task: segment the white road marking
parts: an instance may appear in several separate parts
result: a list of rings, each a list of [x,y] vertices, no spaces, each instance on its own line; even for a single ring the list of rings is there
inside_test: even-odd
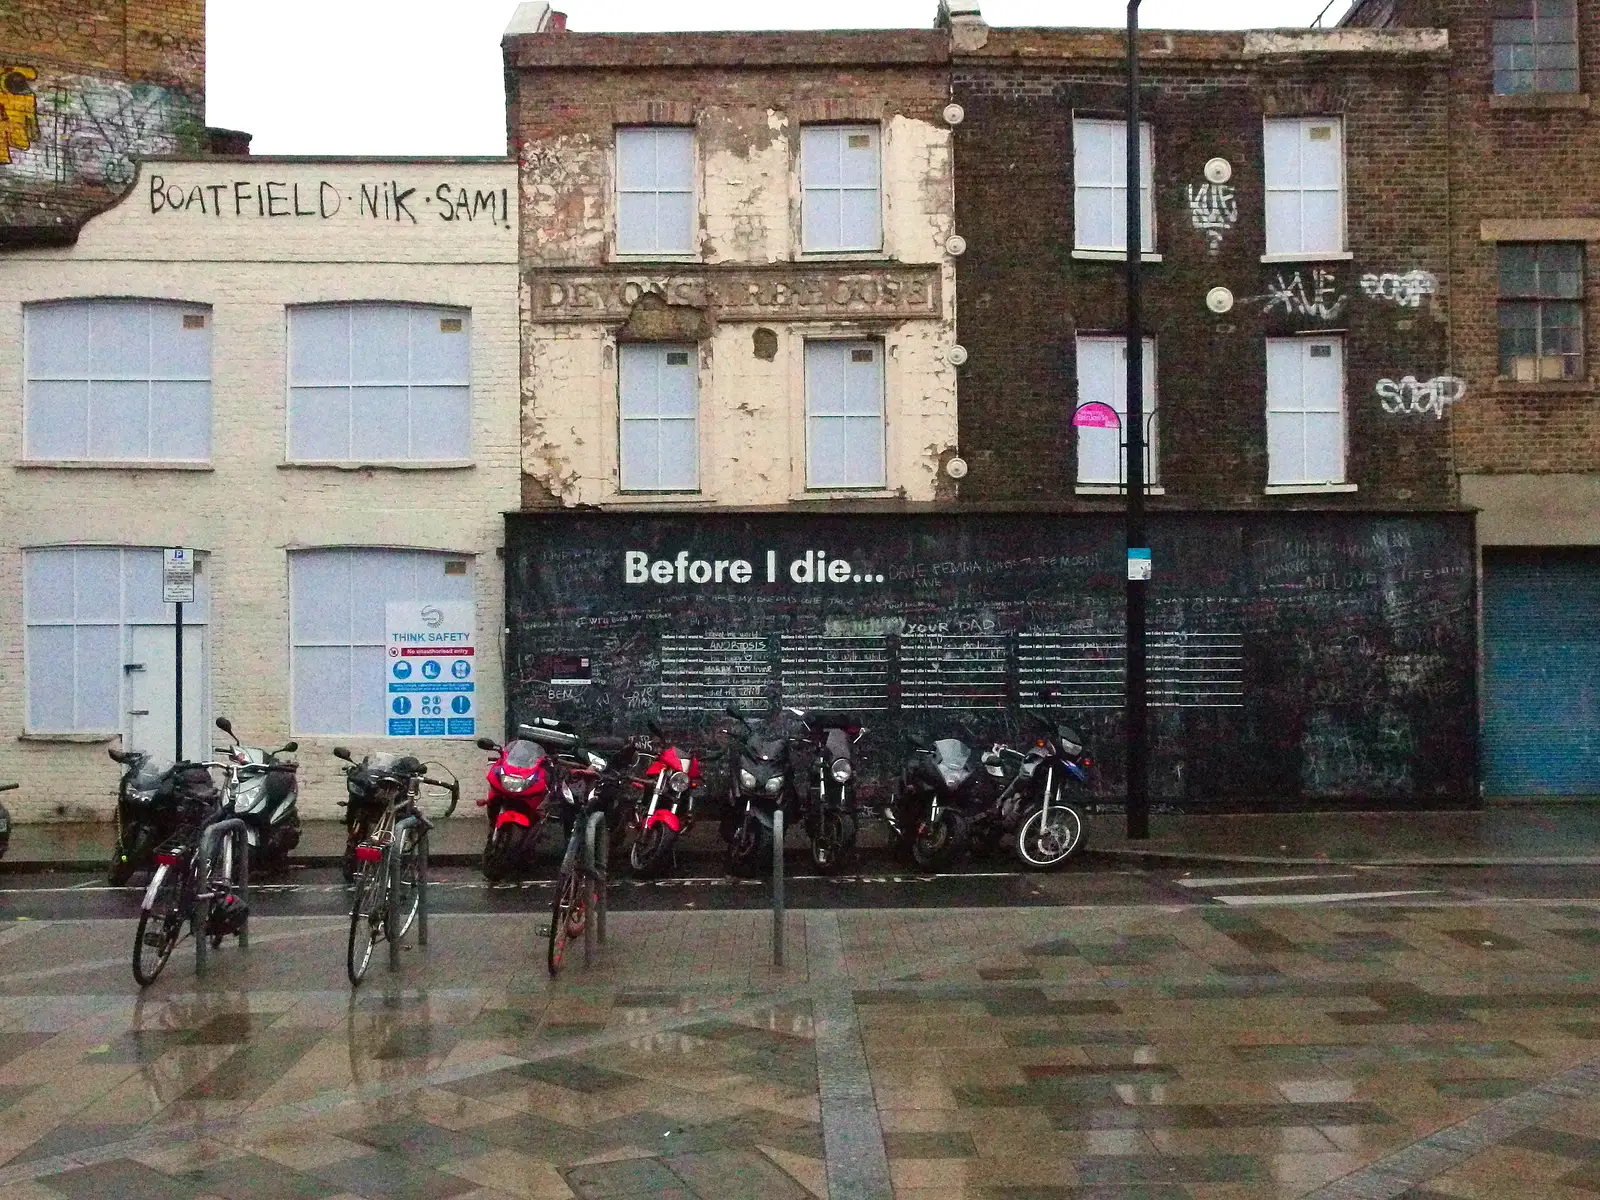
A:
[[[1275,876],[1182,878],[1175,881],[1179,886],[1187,888],[1222,888],[1238,886],[1308,881],[1323,879],[1352,878],[1356,876],[1354,872],[1333,874],[1298,874]]]
[[[1323,904],[1437,894],[1435,890],[1402,890],[1389,891],[1303,894],[1269,894],[1225,895],[1214,897],[1222,903],[1231,906],[1246,906]]]

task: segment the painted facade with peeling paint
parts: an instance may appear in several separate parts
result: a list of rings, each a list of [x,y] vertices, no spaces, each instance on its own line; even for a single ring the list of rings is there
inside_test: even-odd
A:
[[[946,35],[933,31],[866,33],[591,35],[552,30],[507,38],[510,122],[521,173],[523,507],[678,504],[767,506],[835,499],[926,502],[954,498],[956,485],[943,466],[957,451],[955,320],[954,193]],[[695,471],[641,480],[628,464],[636,410],[627,363],[648,356],[650,347],[669,348],[675,367],[692,367],[692,434],[679,425],[676,457],[693,452]],[[840,480],[817,463],[832,402],[819,382],[823,343],[849,343],[851,365],[873,366],[879,390],[877,462]],[[650,137],[656,129],[672,149],[675,179],[650,195],[671,214],[672,235],[642,250],[629,242],[635,184],[628,133]],[[817,208],[808,206],[807,179],[813,195],[836,191],[867,232],[819,249]],[[865,170],[863,178],[817,184],[820,148],[835,143],[845,170]]]

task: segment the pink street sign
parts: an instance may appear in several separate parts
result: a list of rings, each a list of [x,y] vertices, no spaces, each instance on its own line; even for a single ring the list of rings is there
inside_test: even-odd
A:
[[[1101,402],[1091,402],[1079,406],[1075,412],[1073,424],[1078,427],[1118,429],[1121,423],[1117,412],[1110,406]]]

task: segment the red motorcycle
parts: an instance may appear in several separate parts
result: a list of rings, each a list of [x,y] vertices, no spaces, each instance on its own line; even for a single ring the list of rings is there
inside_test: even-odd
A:
[[[547,814],[546,804],[552,780],[552,768],[544,748],[536,741],[516,737],[502,746],[487,738],[478,738],[477,746],[496,755],[487,771],[488,795],[476,804],[488,809],[489,829],[483,855],[482,872],[491,883],[505,880],[531,861],[538,833]]]
[[[635,807],[629,824],[634,826],[629,860],[634,874],[641,877],[654,877],[666,874],[675,863],[675,846],[693,824],[695,795],[702,783],[700,760],[668,744],[660,728],[651,722],[651,732],[663,747],[650,763],[642,780],[636,780],[634,786],[640,792],[649,791],[648,800],[641,795],[634,798]]]

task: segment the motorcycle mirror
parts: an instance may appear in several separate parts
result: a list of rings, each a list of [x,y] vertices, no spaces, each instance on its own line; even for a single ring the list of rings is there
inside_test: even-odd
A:
[[[334,756],[345,761],[353,762],[353,758],[349,749],[342,746],[335,746],[332,752]]]
[[[291,740],[284,745],[279,753],[295,753],[299,748],[297,741]]]
[[[476,744],[478,748],[487,751],[495,751],[499,748],[494,741],[486,737],[477,738]]]
[[[215,720],[215,726],[225,732],[231,733],[232,729],[230,721],[224,716],[218,716]]]

